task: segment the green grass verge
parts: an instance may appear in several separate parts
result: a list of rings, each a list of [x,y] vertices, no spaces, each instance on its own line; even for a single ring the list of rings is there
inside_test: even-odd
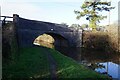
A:
[[[61,54],[61,53],[55,50],[50,49],[50,51],[52,54],[52,55],[57,62],[57,67],[58,65],[57,72],[58,78],[74,78],[72,79],[77,78],[81,78],[79,79],[87,78],[87,79],[91,78],[96,79],[101,78],[105,78],[103,79],[108,78],[104,75],[98,74],[98,73],[94,71],[89,69],[82,65],[77,63],[77,62],[70,58]]]
[[[72,59],[68,57],[63,55],[57,51],[52,49],[37,47],[34,47],[30,48],[24,48],[20,49],[19,54],[18,52],[19,56],[17,57],[16,57],[14,62],[10,64],[7,65],[7,64],[3,66],[3,78],[50,78],[50,75],[49,62],[45,53],[46,51],[51,53],[51,54],[57,63],[57,77],[60,78],[82,78],[80,79],[87,78],[107,78],[106,76],[99,74],[93,71],[86,68]]]
[[[32,78],[30,77],[35,78],[44,78],[49,77],[50,73],[49,72],[49,66],[46,54],[44,53],[44,49],[42,48],[37,47],[34,47],[30,48],[24,48],[20,49],[19,53],[18,51],[19,56],[17,57],[13,63],[6,65],[3,66],[3,78]]]

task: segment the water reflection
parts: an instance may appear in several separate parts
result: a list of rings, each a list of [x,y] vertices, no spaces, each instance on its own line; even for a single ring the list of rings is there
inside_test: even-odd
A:
[[[105,68],[97,68],[94,70],[100,73],[106,74],[109,73],[107,74],[113,78],[120,78],[119,75],[118,71],[119,73],[119,69],[120,65],[112,62],[106,62],[102,63],[99,63],[105,66]]]
[[[120,60],[120,55],[118,54],[112,53],[108,53],[97,51],[90,50],[86,50],[82,48],[76,47],[78,48],[74,47],[66,47],[54,46],[53,44],[45,42],[40,42],[40,46],[48,47],[50,48],[54,48],[63,54],[74,59],[75,60],[79,63],[84,65],[91,69],[96,71],[100,73],[108,75],[113,78],[119,78],[120,80],[120,63],[119,58]]]
[[[100,73],[105,74],[113,78],[119,78],[120,80],[120,75],[119,77],[120,71],[120,60],[119,62],[120,55],[118,54],[113,53],[109,53],[97,51],[90,50],[86,50],[82,48],[78,48],[70,47],[71,48],[67,47],[55,47],[55,49],[59,51],[63,54],[72,58],[77,61],[77,62],[86,66],[93,70],[94,70]]]

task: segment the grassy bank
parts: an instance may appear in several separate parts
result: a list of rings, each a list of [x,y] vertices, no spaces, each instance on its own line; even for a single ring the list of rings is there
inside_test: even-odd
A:
[[[19,54],[19,56],[14,59],[16,60],[12,63],[8,64],[4,64],[3,67],[3,78],[50,78],[50,70],[49,66],[50,66],[49,62],[45,53],[46,51],[50,53],[51,53],[51,54],[55,60],[57,64],[57,78],[82,78],[80,79],[85,78],[96,78],[94,79],[101,78],[106,78],[106,76],[101,75],[93,71],[86,68],[72,59],[63,55],[57,51],[52,49],[37,47],[33,47],[31,48],[24,48],[20,49]]]
[[[41,78],[49,77],[49,66],[48,62],[47,57],[42,48],[36,47],[34,48],[24,48],[20,49],[19,53],[18,51],[19,56],[16,58],[15,58],[14,62],[9,64],[3,65],[3,77],[6,78],[32,78],[30,77],[36,78],[40,77]]]
[[[72,59],[68,57],[63,55],[57,51],[53,50],[51,50],[49,51],[53,54],[52,55],[57,62],[58,64],[57,74],[59,78],[81,78],[79,79],[88,78],[95,78],[93,79],[102,78],[106,78],[106,77],[95,72],[89,69],[82,65],[77,63],[77,62]]]

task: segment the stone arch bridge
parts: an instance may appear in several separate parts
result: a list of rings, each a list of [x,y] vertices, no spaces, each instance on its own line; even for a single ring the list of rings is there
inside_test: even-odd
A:
[[[63,41],[63,39],[67,41],[67,44],[71,47],[81,47],[82,39],[82,31],[77,30],[73,30],[60,24],[53,23],[40,21],[25,19],[18,16],[20,15],[14,14],[13,17],[13,21],[16,31],[18,41],[18,45],[21,47],[26,47],[33,46],[33,43],[34,41],[38,36],[43,34],[46,33],[52,36],[58,40],[59,43],[60,39],[59,41],[60,38],[62,43]]]

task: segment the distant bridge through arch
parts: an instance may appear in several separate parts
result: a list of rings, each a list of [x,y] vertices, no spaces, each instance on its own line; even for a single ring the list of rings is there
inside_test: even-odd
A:
[[[18,40],[18,45],[21,47],[26,47],[33,46],[33,43],[36,38],[40,35],[44,34],[45,33],[49,34],[53,36],[54,35],[59,35],[63,37],[65,39],[66,39],[69,45],[69,46],[74,47],[81,47],[82,43],[82,31],[76,30],[71,30],[70,28],[66,27],[65,27],[62,25],[54,23],[40,21],[25,19],[18,16],[20,15],[14,14],[13,17],[13,22],[16,29],[16,32]]]

